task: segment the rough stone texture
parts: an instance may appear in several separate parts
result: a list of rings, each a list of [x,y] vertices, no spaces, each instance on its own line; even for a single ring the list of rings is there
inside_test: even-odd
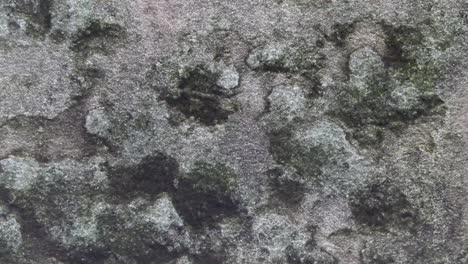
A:
[[[468,262],[467,178],[468,174],[468,4],[463,0],[350,0],[346,1],[324,0],[106,0],[2,0],[0,6],[0,264],[216,264],[220,263],[353,264],[405,263],[410,264],[463,264]]]

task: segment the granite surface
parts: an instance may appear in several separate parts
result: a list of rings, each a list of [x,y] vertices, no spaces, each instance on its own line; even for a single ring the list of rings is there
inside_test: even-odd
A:
[[[0,264],[192,264],[255,263],[292,264],[463,264],[468,263],[468,219],[467,215],[468,155],[468,2],[462,0],[31,0],[1,0],[0,5]]]

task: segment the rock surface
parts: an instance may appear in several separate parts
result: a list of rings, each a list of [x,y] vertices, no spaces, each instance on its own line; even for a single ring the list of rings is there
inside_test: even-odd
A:
[[[212,263],[363,264],[403,263],[412,264],[463,264],[468,262],[467,178],[468,174],[468,4],[463,0],[440,1],[432,0],[255,0],[172,0],[2,0],[0,10],[0,264],[208,264]]]

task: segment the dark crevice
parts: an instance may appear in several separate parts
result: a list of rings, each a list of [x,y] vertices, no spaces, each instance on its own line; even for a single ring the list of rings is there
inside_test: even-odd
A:
[[[241,214],[241,209],[237,200],[234,196],[235,181],[237,176],[227,167],[219,164],[214,165],[203,163],[198,163],[195,168],[189,173],[179,178],[178,188],[174,196],[174,204],[177,210],[186,223],[196,229],[201,229],[205,227],[211,227],[224,217],[237,216]]]
[[[168,91],[163,91],[161,98],[166,101],[169,105],[182,113],[187,118],[193,118],[197,120],[201,123],[207,126],[212,126],[226,122],[231,114],[235,112],[235,107],[229,107],[224,106],[225,103],[232,106],[232,102],[230,100],[231,95],[216,85],[218,74],[213,73],[201,66],[198,66],[188,71],[187,75],[181,78],[178,85],[178,91],[175,91],[176,95],[170,95]]]
[[[37,23],[43,25],[44,30],[45,32],[49,32],[52,27],[52,16],[51,11],[53,2],[51,1],[53,0],[40,0],[39,3],[37,15],[35,16],[35,20],[37,20]]]
[[[346,24],[336,24],[332,26],[333,33],[326,39],[332,42],[338,47],[344,47],[346,44],[347,37],[354,31],[354,23],[350,23]]]
[[[269,88],[269,89],[265,95],[263,96],[264,108],[262,112],[258,114],[255,118],[256,121],[260,120],[265,116],[271,113],[271,101],[269,98],[273,92],[274,88],[273,86],[273,88]]]
[[[122,198],[129,199],[134,198],[139,195],[144,194],[154,198],[163,192],[173,193],[175,191],[173,186],[175,178],[178,174],[178,162],[173,158],[161,153],[156,154],[145,158],[137,165],[129,167],[125,167],[111,168],[109,174],[110,185],[112,194],[117,196],[120,200]]]

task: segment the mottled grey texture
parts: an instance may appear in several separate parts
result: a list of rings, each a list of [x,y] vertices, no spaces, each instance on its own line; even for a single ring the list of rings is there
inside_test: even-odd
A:
[[[237,0],[1,0],[0,5],[0,264],[216,264],[220,263],[351,264],[463,264],[468,262],[467,236],[468,116],[468,4],[463,0]]]

